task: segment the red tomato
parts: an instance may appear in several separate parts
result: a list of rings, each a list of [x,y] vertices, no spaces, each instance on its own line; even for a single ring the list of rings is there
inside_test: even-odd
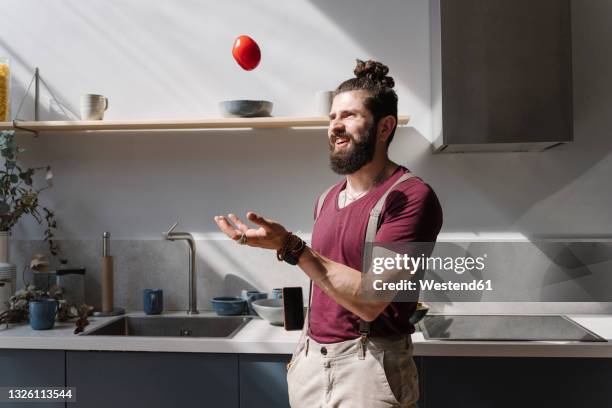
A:
[[[252,70],[258,66],[261,58],[261,53],[258,45],[250,36],[242,35],[235,40],[232,51],[232,54],[237,63],[244,69],[248,71]]]

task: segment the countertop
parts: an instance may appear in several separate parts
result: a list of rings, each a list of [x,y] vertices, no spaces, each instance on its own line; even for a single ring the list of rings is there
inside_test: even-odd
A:
[[[300,331],[285,331],[283,327],[272,326],[266,321],[255,317],[231,338],[150,337],[96,336],[74,335],[75,321],[57,322],[53,330],[32,330],[28,324],[6,325],[0,326],[0,349],[35,349],[121,351],[180,352],[280,354],[291,354],[300,336]],[[565,315],[577,323],[608,340],[610,342],[537,341],[442,341],[426,340],[421,332],[417,332],[412,335],[415,356],[485,356],[508,357],[612,357],[612,315]],[[88,331],[119,317],[114,317],[89,317],[90,324],[84,329]],[[185,312],[164,312],[168,316],[185,316]],[[203,312],[193,318],[212,316],[216,316],[211,312]],[[144,316],[141,310],[126,313],[130,316]]]

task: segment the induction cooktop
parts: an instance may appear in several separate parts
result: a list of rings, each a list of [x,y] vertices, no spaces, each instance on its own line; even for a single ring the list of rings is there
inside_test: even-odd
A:
[[[426,315],[421,323],[425,338],[433,340],[491,341],[570,341],[593,342],[605,342],[608,341],[564,316],[558,315]]]

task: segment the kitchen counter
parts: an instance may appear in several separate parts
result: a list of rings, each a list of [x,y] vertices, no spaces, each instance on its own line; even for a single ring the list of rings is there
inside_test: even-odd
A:
[[[73,321],[56,323],[54,330],[33,331],[28,324],[6,325],[0,326],[0,349],[96,350],[115,351],[186,352],[217,353],[291,354],[300,336],[300,331],[287,332],[281,327],[272,326],[266,321],[255,318],[231,338],[213,338],[117,336],[86,336],[73,334],[75,326]],[[609,342],[530,341],[458,341],[426,340],[421,332],[413,333],[414,354],[418,356],[480,356],[503,357],[612,357],[612,315],[567,315],[572,320],[608,340]],[[119,317],[90,317],[86,332]],[[168,316],[185,316],[184,311],[163,313]],[[131,316],[143,316],[144,312],[134,311],[127,314]],[[198,317],[215,316],[213,312],[203,312]]]

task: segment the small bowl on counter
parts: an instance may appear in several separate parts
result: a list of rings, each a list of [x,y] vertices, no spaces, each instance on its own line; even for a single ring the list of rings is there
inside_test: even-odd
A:
[[[252,307],[259,316],[268,321],[271,325],[280,326],[284,325],[283,304],[282,299],[259,299],[252,302],[251,305]]]
[[[244,314],[247,304],[246,300],[239,297],[216,297],[211,300],[213,310],[220,316],[231,316],[240,315]]]

